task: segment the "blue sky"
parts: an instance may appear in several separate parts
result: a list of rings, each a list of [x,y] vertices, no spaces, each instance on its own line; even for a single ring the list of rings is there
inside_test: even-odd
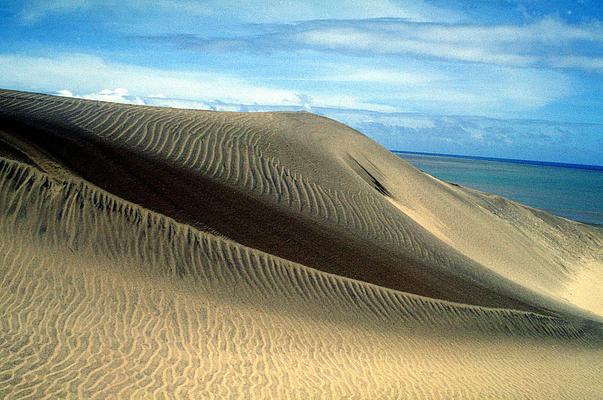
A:
[[[482,2],[374,0],[293,1],[169,0],[32,0],[0,3],[0,87],[132,103],[219,110],[307,110],[326,115],[353,126],[392,149],[596,164],[603,164],[603,9],[596,1],[495,0]]]

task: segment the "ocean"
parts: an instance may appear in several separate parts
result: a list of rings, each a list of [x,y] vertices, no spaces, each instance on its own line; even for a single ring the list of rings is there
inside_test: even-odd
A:
[[[482,191],[497,194],[533,207],[538,208],[559,216],[594,225],[603,225],[603,167],[555,163],[476,157],[393,151],[396,155],[437,178]]]

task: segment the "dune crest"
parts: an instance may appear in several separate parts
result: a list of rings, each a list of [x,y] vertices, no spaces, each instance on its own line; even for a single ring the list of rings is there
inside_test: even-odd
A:
[[[1,282],[0,388],[10,398],[143,398],[147,397],[338,398],[597,398],[600,392],[599,378],[603,372],[603,306],[600,297],[585,294],[603,283],[603,233],[597,229],[543,213],[499,197],[453,186],[422,173],[359,133],[333,121],[305,113],[221,113],[121,105],[0,90],[0,210]]]

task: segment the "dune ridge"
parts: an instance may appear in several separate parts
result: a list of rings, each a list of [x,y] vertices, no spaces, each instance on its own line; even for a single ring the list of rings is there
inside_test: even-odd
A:
[[[591,284],[601,279],[600,258],[602,235],[598,230],[545,214],[497,197],[447,185],[417,171],[349,128],[307,114],[222,114],[134,107],[11,92],[0,93],[0,176],[1,286],[0,388],[10,398],[230,398],[598,398],[603,367],[603,338],[598,305],[587,298],[574,303],[563,291],[574,279],[588,263]],[[412,204],[409,197],[429,194],[446,198],[446,204],[469,203],[470,212],[505,221],[500,235],[511,234],[536,243],[550,270],[538,281],[517,271],[503,273],[505,264],[480,263],[484,256],[470,251],[432,200]],[[429,230],[425,220],[436,221],[448,243]],[[413,194],[400,193],[400,179],[415,190]],[[405,207],[421,214],[418,218],[404,214]],[[297,140],[308,149],[309,155],[296,148]],[[271,136],[261,133],[275,121]],[[268,215],[252,215],[256,206]],[[381,268],[381,276],[370,273],[372,267]],[[301,254],[313,248],[319,255]],[[355,247],[352,255],[338,254]],[[194,141],[206,143],[196,149]]]

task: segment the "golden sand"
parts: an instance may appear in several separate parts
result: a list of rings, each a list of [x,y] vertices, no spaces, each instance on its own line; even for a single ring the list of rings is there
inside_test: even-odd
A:
[[[603,287],[603,233],[598,229],[549,215],[499,197],[448,184],[419,171],[358,132],[336,122],[307,113],[225,113],[130,106],[0,90],[0,393],[9,399],[38,398],[264,398],[571,399],[601,399],[603,392],[603,301],[596,288]]]

